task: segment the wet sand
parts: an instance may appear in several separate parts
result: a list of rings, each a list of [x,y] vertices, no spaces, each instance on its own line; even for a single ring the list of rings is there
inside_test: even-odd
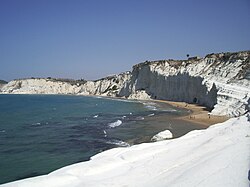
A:
[[[161,100],[154,100],[154,101],[168,104],[178,108],[183,108],[191,111],[191,113],[189,115],[177,117],[177,119],[187,121],[198,124],[203,125],[207,127],[212,125],[215,124],[223,122],[229,119],[229,117],[225,116],[212,115],[206,108],[207,107],[200,106],[196,104],[190,104],[183,102],[177,102]]]

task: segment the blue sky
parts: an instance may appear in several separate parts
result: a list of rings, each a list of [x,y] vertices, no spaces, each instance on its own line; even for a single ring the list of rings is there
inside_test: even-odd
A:
[[[250,50],[250,0],[244,0],[128,0],[0,0],[0,79],[10,80],[18,78],[39,77],[55,77],[95,79],[109,75],[130,70],[134,64],[147,60],[168,59],[186,59],[186,54],[203,56],[209,53],[233,51]]]

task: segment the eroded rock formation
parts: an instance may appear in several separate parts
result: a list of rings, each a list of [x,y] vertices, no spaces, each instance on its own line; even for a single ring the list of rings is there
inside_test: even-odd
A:
[[[92,95],[98,95],[116,97],[122,97],[132,99],[159,99],[175,101],[182,101],[190,103],[196,103],[207,107],[213,111],[211,112],[218,115],[239,116],[249,111],[250,85],[250,50],[243,52],[210,54],[203,58],[190,58],[187,60],[165,60],[146,62],[138,64],[134,66],[132,72],[123,73],[94,81],[74,82],[69,82],[61,80],[47,79],[31,79],[15,80],[10,82],[1,89],[2,93],[23,94],[69,94]]]

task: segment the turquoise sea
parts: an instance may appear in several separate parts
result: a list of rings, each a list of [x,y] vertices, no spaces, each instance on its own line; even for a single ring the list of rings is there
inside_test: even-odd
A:
[[[173,107],[167,104],[151,102],[141,102],[106,98],[79,96],[57,95],[0,95],[0,184],[16,180],[48,173],[64,166],[83,161],[89,160],[90,157],[98,153],[111,148],[123,146],[129,146],[138,143],[149,142],[151,137],[161,131],[167,129],[171,130],[176,138],[194,129],[199,129],[203,127],[174,119],[177,116],[188,114],[190,111]]]

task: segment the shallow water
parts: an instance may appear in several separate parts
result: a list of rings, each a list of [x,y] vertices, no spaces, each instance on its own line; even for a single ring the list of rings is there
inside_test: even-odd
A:
[[[189,113],[186,110],[175,108],[163,103],[146,102],[145,103],[114,99],[109,99],[94,97],[55,95],[0,95],[0,184],[7,182],[48,173],[64,166],[78,162],[87,160],[92,156],[104,150],[120,146],[126,146],[143,142],[149,142],[152,136],[163,130],[169,129],[177,138],[191,130],[203,128],[196,125],[173,119],[174,117]]]

